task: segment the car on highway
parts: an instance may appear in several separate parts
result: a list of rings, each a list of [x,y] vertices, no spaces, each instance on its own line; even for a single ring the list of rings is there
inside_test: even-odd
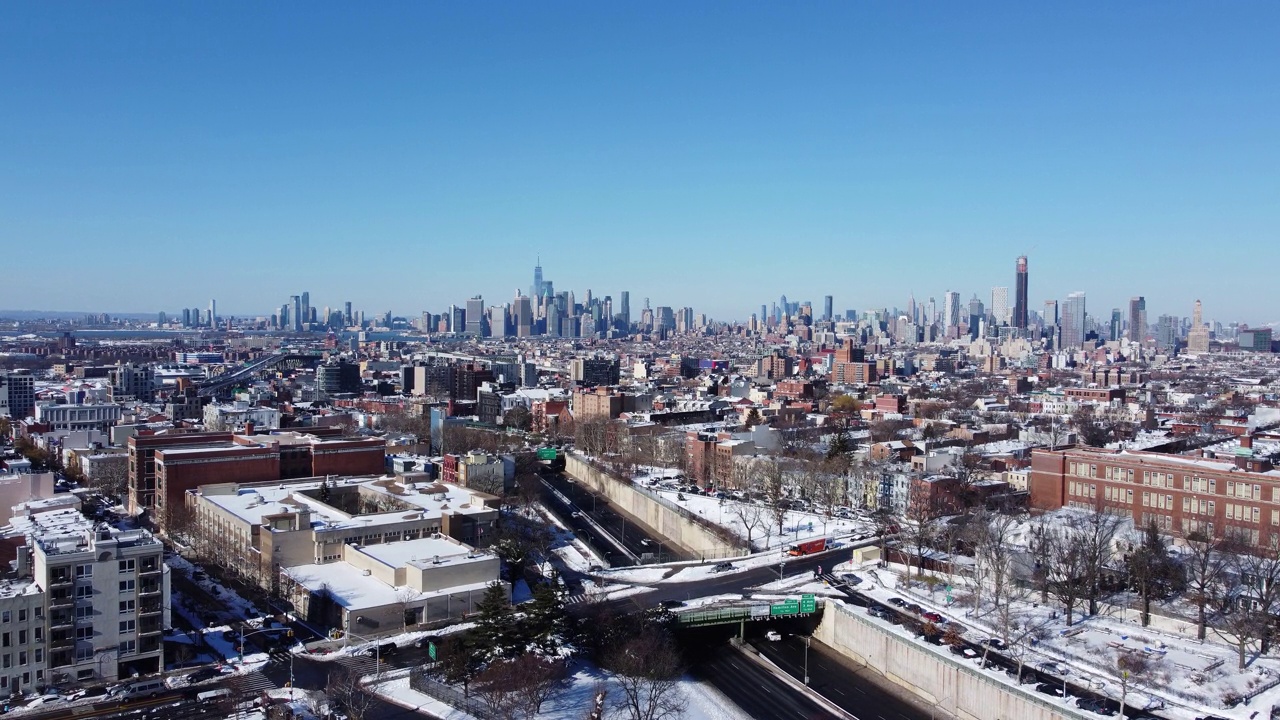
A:
[[[776,631],[770,630],[765,633],[766,640],[774,642],[780,641],[782,638],[781,634]]]
[[[659,603],[660,607],[667,609],[673,609],[685,606],[685,602],[677,599],[668,599],[670,600],[665,600]]]
[[[887,619],[892,612],[885,606],[876,604],[872,604],[868,606],[867,614],[883,619]]]
[[[399,649],[396,643],[385,643],[365,649],[364,653],[370,657],[378,657],[385,658],[398,653]]]
[[[734,567],[733,563],[729,562],[721,562],[712,567],[711,572],[716,573],[725,572],[733,569]]]
[[[897,597],[891,597],[886,601],[890,604],[899,607],[905,607],[908,605],[907,601],[901,599]]]

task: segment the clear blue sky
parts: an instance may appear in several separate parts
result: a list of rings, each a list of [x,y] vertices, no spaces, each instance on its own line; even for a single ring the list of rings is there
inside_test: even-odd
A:
[[[304,289],[317,307],[349,300],[369,312],[438,310],[478,292],[497,303],[528,287],[536,255],[558,288],[614,295],[629,288],[634,304],[689,306],[718,318],[743,317],[780,295],[862,309],[938,297],[948,288],[988,299],[991,285],[1012,285],[1014,257],[1031,256],[1031,306],[1084,289],[1091,313],[1105,314],[1134,294],[1146,295],[1150,315],[1189,312],[1199,296],[1210,319],[1280,321],[1274,270],[1280,262],[1280,2],[1229,3],[585,2],[242,3],[220,2],[9,2],[0,4],[0,238],[10,265],[0,286],[0,307],[126,312],[204,306],[215,296],[224,314],[264,314]]]

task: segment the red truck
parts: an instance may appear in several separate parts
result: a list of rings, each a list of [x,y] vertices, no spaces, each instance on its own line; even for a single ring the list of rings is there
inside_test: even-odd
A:
[[[822,539],[813,540],[801,543],[791,546],[788,550],[788,554],[792,556],[801,556],[821,552],[827,549],[830,542],[828,538],[820,538]]]

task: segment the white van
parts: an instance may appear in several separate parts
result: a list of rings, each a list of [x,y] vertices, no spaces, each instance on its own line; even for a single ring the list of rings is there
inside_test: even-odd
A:
[[[122,700],[128,700],[146,697],[153,697],[167,691],[167,687],[163,678],[154,678],[134,682],[119,688],[111,694]]]
[[[196,701],[203,703],[217,700],[225,697],[229,697],[231,693],[230,689],[226,688],[220,688],[199,693],[196,697]]]

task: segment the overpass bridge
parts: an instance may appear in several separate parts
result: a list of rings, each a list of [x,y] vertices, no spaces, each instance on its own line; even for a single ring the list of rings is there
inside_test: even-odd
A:
[[[265,356],[235,370],[212,377],[199,385],[197,394],[203,397],[213,397],[234,386],[241,383],[266,370],[288,364],[311,364],[319,362],[322,356],[318,353],[285,352]]]
[[[744,605],[736,602],[731,606],[689,608],[682,610],[677,608],[672,611],[680,628],[706,627],[718,625],[741,624],[748,622],[810,618],[820,620],[825,604],[824,600],[811,594],[804,594],[797,598],[769,601],[759,601]]]

